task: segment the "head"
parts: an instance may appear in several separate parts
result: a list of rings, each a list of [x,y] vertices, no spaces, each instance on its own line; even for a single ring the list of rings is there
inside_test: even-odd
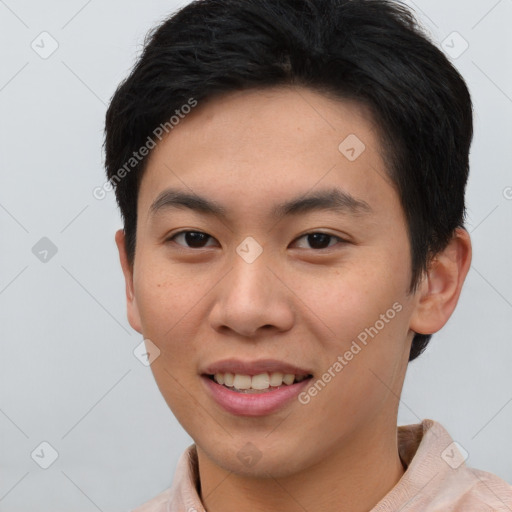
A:
[[[470,262],[470,241],[464,226],[464,196],[472,131],[472,102],[462,77],[421,31],[409,11],[399,3],[377,0],[201,0],[184,7],[150,34],[138,63],[113,96],[106,118],[106,166],[125,224],[116,236],[125,276],[130,324],[161,351],[152,368],[162,393],[186,430],[214,459],[232,460],[225,466],[233,469],[237,452],[248,440],[278,457],[286,455],[291,468],[310,464],[372,424],[394,422],[407,363],[422,354],[432,334],[445,324],[456,305]],[[291,417],[277,434],[267,433],[287,416],[286,409],[263,415],[233,415],[211,400],[204,380],[216,362],[236,357],[247,362],[271,358],[286,362],[313,377],[303,390],[302,400],[286,406]],[[315,450],[290,456],[289,452],[312,432],[322,440]],[[327,425],[315,411],[330,414]],[[189,413],[191,398],[196,404],[195,412]]]

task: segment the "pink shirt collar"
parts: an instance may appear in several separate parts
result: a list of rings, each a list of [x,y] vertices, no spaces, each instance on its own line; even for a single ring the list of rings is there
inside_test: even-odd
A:
[[[512,486],[495,475],[466,466],[463,453],[441,424],[425,418],[420,424],[398,426],[398,441],[400,457],[407,469],[398,483],[370,512],[423,511],[478,512],[512,511]],[[196,448],[194,444],[189,446],[179,459],[172,487],[132,512],[206,512],[197,491],[199,478]]]

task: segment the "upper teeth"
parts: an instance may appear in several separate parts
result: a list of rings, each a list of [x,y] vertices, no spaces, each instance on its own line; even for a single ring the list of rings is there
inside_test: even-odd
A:
[[[263,373],[252,376],[240,374],[226,373],[216,373],[214,376],[214,380],[219,384],[241,390],[250,389],[264,390],[270,387],[277,387],[283,384],[290,385],[295,381],[299,382],[305,379],[307,376],[297,376],[293,374],[284,374],[280,372],[274,372],[270,373]]]

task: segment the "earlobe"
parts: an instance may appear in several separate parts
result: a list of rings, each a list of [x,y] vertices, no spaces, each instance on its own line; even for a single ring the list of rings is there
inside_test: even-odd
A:
[[[115,240],[119,254],[120,262],[125,280],[125,284],[127,305],[127,314],[128,320],[132,328],[136,330],[137,332],[142,333],[140,318],[136,299],[134,291],[133,268],[129,261],[126,250],[125,241],[125,232],[121,229],[115,233]]]
[[[433,334],[444,326],[452,314],[458,301],[464,281],[470,268],[472,253],[470,236],[464,228],[457,228],[451,240],[444,250],[437,254],[430,263],[428,271],[420,285],[417,292],[417,303],[411,318],[410,329],[419,334]]]

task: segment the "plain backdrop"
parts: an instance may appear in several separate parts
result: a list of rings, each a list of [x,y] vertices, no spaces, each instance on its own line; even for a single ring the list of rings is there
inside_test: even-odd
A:
[[[178,7],[178,1],[77,0],[0,0],[0,248],[0,512],[123,511],[136,507],[170,486],[178,457],[192,441],[176,421],[161,396],[150,372],[132,353],[142,340],[126,321],[124,285],[114,241],[114,231],[121,226],[113,194],[97,201],[91,191],[105,182],[102,150],[104,114],[112,93],[136,61],[146,32]],[[435,335],[426,353],[410,365],[401,401],[399,424],[416,423],[427,417],[441,422],[469,455],[467,464],[492,472],[512,483],[512,271],[512,171],[512,0],[417,0],[411,5],[435,42],[447,52],[468,83],[474,102],[475,135],[471,155],[471,174],[467,190],[468,226],[473,242],[473,262],[457,308],[445,328]]]

